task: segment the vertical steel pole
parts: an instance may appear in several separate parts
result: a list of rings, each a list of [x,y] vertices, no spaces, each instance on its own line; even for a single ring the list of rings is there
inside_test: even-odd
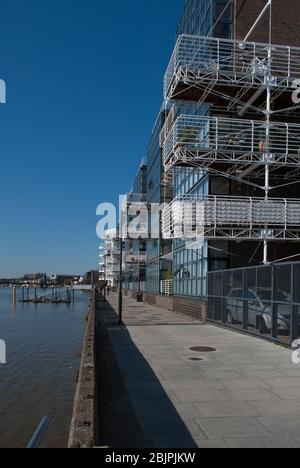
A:
[[[121,224],[119,228],[120,232],[119,234],[120,248],[120,268],[119,275],[120,273],[119,284],[119,324],[122,325],[123,323],[123,274],[123,241],[121,231]]]
[[[272,67],[272,0],[269,0],[268,4],[270,10],[269,33],[268,63],[267,80],[267,95],[266,118],[266,151],[265,155],[266,159],[265,172],[265,198],[267,202],[269,194],[270,188],[270,171],[269,164],[271,156],[270,139],[270,132],[271,110],[271,89]],[[264,240],[264,250],[263,261],[264,265],[268,265],[268,242],[267,238]],[[268,227],[267,225],[265,235],[267,237],[267,233]]]

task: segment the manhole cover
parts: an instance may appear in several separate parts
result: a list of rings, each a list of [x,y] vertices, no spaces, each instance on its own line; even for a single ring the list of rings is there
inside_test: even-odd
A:
[[[216,350],[215,348],[209,347],[194,347],[189,349],[194,352],[205,353],[215,352]]]

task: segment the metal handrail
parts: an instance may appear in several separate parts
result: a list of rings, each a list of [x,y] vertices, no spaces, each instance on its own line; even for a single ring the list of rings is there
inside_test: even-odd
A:
[[[252,120],[231,119],[223,117],[206,117],[191,115],[181,115],[173,122],[173,126],[165,130],[165,135],[162,146],[164,163],[168,162],[170,157],[175,154],[176,150],[187,151],[191,154],[208,153],[219,151],[222,153],[233,154],[232,163],[241,158],[235,158],[234,153],[240,155],[244,154],[248,162],[259,162],[264,163],[263,157],[266,147],[266,136],[267,126],[265,122]],[[269,126],[271,141],[271,152],[275,156],[270,160],[270,164],[298,165],[300,160],[300,125],[277,122],[272,122]],[[184,152],[182,157],[186,157]]]
[[[39,448],[48,430],[50,423],[50,418],[47,416],[43,418],[38,427],[27,446],[27,449],[34,449]]]
[[[199,78],[199,71],[203,70],[207,80],[211,79],[210,74],[218,74],[220,79],[226,80],[230,79],[234,79],[237,85],[243,86],[247,80],[249,84],[263,84],[263,79],[267,71],[266,65],[268,58],[269,44],[236,41],[236,40],[187,35],[181,35],[178,39],[168,67],[165,76],[165,97],[168,99],[176,74],[181,71],[194,73],[195,77]],[[277,78],[273,83],[280,87],[284,87],[290,84],[291,79],[297,79],[300,75],[300,48],[273,44],[271,52],[272,65],[271,70],[272,76]]]

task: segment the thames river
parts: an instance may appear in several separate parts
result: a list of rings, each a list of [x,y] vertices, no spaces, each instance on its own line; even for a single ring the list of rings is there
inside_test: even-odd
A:
[[[70,305],[34,304],[20,304],[21,293],[18,289],[17,300],[14,307],[12,299],[12,290],[0,288],[0,339],[6,341],[7,351],[7,364],[0,367],[0,448],[14,448],[25,447],[43,417],[48,415],[51,419],[51,424],[42,447],[57,448],[66,447],[67,443],[77,375],[80,363],[80,352],[86,325],[86,318],[89,301],[88,293],[80,292],[75,292],[75,303]]]

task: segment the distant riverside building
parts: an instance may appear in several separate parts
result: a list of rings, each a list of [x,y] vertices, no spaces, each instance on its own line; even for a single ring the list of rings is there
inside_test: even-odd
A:
[[[115,230],[108,230],[106,233],[106,238],[102,240],[101,244],[99,248],[99,280],[107,282],[109,286],[113,287],[117,286],[119,282],[120,260],[120,242],[118,238],[118,230],[114,229]]]
[[[65,285],[70,285],[79,280],[79,277],[74,275],[62,274],[57,274],[50,277],[49,282],[53,285],[58,285],[56,286]]]
[[[98,285],[99,281],[99,272],[96,270],[88,272],[87,272],[85,276],[85,283],[89,285],[96,286]]]

